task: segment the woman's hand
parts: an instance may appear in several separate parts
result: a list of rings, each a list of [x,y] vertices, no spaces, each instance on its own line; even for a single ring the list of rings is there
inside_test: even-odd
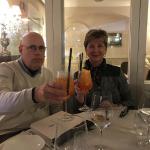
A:
[[[102,101],[100,105],[102,108],[108,108],[112,107],[113,104],[109,101],[107,100],[103,101]]]
[[[84,102],[84,97],[88,92],[88,90],[84,90],[84,91],[80,89],[78,85],[78,81],[76,80],[74,80],[75,89],[77,96],[76,94],[76,98],[80,104],[83,104]]]

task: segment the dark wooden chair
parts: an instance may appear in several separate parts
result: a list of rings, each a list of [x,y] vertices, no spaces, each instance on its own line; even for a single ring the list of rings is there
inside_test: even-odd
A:
[[[0,63],[3,62],[7,62],[18,59],[20,56],[21,55],[14,55],[10,56],[0,56]]]
[[[150,70],[148,70],[146,78],[146,80],[150,80]]]
[[[122,62],[120,68],[121,66],[121,70],[124,72],[122,73],[128,74],[128,62]]]

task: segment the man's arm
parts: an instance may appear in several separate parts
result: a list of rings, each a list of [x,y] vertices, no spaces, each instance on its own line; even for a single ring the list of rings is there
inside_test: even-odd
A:
[[[34,105],[34,102],[32,100],[32,88],[20,90],[21,91],[14,91],[13,86],[14,88],[14,80],[15,72],[9,66],[2,64],[0,64],[0,113],[6,113],[15,112],[19,112],[21,110],[26,109]]]
[[[18,112],[33,106],[34,105],[36,104],[32,101],[32,88],[29,89],[25,89],[21,91],[15,92],[1,91],[0,94],[0,114],[3,113]]]

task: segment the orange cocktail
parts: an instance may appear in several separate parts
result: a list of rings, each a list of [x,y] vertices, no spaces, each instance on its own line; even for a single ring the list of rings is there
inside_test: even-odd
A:
[[[82,70],[79,75],[78,84],[79,87],[81,91],[87,91],[88,92],[92,87],[93,86],[92,81],[90,70],[82,69]]]
[[[68,74],[67,73],[62,71],[58,71],[57,73],[56,82],[60,84],[60,86],[61,84],[63,88],[66,89],[67,92],[67,86]],[[70,75],[69,80],[69,90],[68,88],[69,92],[69,95],[72,96],[73,95],[75,90],[74,89],[74,82],[72,77]]]
[[[57,83],[61,86],[61,88],[65,89],[65,92],[66,90],[68,96],[67,97],[71,96],[73,95],[75,90],[74,89],[74,82],[72,77],[66,72],[62,71],[58,71],[57,73],[56,82]],[[67,113],[68,114],[64,114],[64,115],[62,119],[62,120],[66,121],[67,120],[72,120],[73,117],[69,114]],[[64,110],[66,113],[68,109],[66,108],[68,107],[67,100],[69,100],[69,98],[65,98],[67,99],[63,99],[64,105]]]
[[[81,111],[88,111],[90,109],[86,104],[86,95],[92,87],[93,85],[91,75],[90,70],[82,69],[83,70],[79,73],[78,84],[78,85],[81,91],[83,92],[84,96],[84,103],[82,107],[78,109]]]

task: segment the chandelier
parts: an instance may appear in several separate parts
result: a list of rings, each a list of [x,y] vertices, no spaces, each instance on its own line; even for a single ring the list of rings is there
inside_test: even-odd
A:
[[[7,49],[7,47],[9,44],[11,37],[14,36],[15,33],[19,32],[20,29],[23,23],[23,21],[21,17],[21,11],[19,7],[20,6],[14,5],[13,5],[10,7],[7,1],[8,0],[0,0],[0,36],[1,46],[2,46],[0,54],[1,56],[4,55],[10,55],[10,53]]]

